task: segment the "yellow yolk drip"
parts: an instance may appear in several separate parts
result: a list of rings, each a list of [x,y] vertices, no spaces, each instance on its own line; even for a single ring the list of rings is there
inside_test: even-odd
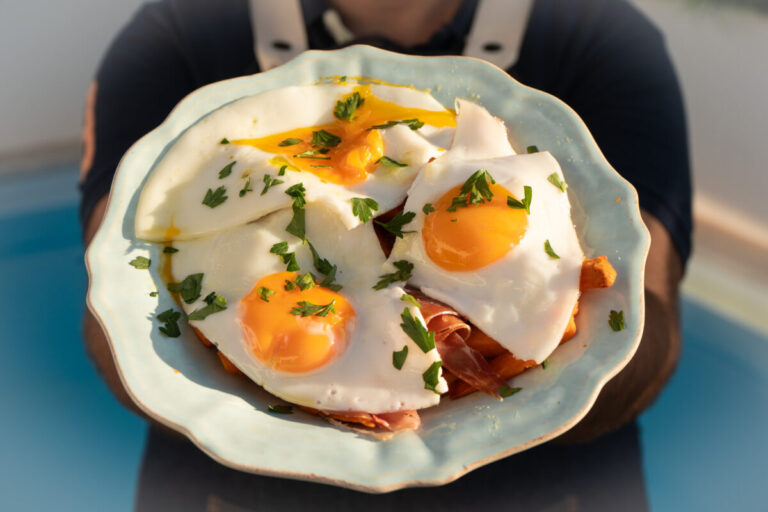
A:
[[[340,294],[329,289],[317,286],[302,291],[299,287],[285,291],[286,280],[293,281],[298,275],[293,272],[279,272],[265,277],[258,281],[250,293],[240,301],[239,311],[242,330],[252,353],[258,359],[278,371],[297,373],[307,372],[323,366],[342,353],[347,345],[355,323],[356,314],[350,303]],[[324,316],[312,315],[304,317],[290,313],[302,300],[315,305],[325,305],[334,300],[334,311]],[[268,302],[262,299],[259,290],[262,286],[276,293],[267,297]]]
[[[507,196],[513,196],[501,185],[493,184],[490,189],[494,193],[492,200],[476,205],[469,204],[465,207],[458,207],[455,212],[447,211],[455,197],[460,195],[461,186],[451,189],[434,204],[435,211],[426,216],[422,232],[422,238],[427,254],[433,262],[442,268],[451,271],[469,271],[484,267],[502,258],[514,245],[518,244],[526,232],[528,221],[526,211],[522,209],[512,209],[507,206]]]
[[[369,173],[374,172],[381,157],[385,155],[384,143],[380,130],[371,127],[393,121],[416,119],[426,124],[438,127],[455,126],[455,113],[449,110],[435,111],[406,107],[380,99],[373,95],[369,85],[356,86],[352,94],[340,98],[342,102],[357,92],[364,101],[354,112],[350,120],[334,119],[332,123],[316,126],[300,128],[260,138],[232,140],[233,144],[254,146],[262,151],[284,155],[291,165],[303,171],[308,171],[329,182],[344,185],[352,185],[363,182]],[[341,142],[334,146],[316,146],[312,145],[313,133],[323,130],[340,138]],[[281,146],[280,144],[290,139],[297,139],[301,141],[295,144]],[[315,152],[328,149],[326,153]]]

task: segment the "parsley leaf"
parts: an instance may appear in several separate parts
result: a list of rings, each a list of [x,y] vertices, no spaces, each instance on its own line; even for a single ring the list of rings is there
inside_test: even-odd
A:
[[[152,297],[156,297],[158,296],[158,292],[157,291],[153,291],[149,293],[149,296]]]
[[[204,273],[196,273],[188,276],[182,281],[179,283],[168,283],[167,288],[170,291],[179,293],[186,304],[193,304],[201,295],[201,286]]]
[[[388,167],[396,167],[400,168],[409,166],[407,165],[409,164],[402,163],[394,160],[386,156],[382,156],[376,163],[380,163]]]
[[[285,228],[287,232],[305,241],[305,213],[304,206],[306,205],[305,194],[305,189],[302,183],[298,183],[285,190],[286,194],[293,198],[293,202],[292,206],[293,212],[293,216],[290,222]]]
[[[250,185],[251,185],[251,178],[252,177],[248,176],[243,187],[239,192],[239,197],[241,197],[245,196],[248,192],[252,192],[253,190]]]
[[[279,170],[277,175],[280,176],[284,176],[287,168],[289,166],[285,165],[282,165]]]
[[[401,297],[401,301],[412,304],[416,307],[421,308],[421,305],[416,298],[411,295],[407,293],[404,293]]]
[[[288,252],[288,243],[284,241],[275,244],[271,247],[270,252],[277,255],[281,257],[283,263],[287,264],[287,271],[298,271],[300,268],[297,263],[296,258],[294,252]]]
[[[323,281],[319,283],[319,286],[327,288],[333,291],[339,291],[343,286],[334,283],[337,267],[333,265],[326,259],[321,258],[311,242],[307,242],[311,251],[313,259],[313,265],[317,271],[325,275]]]
[[[312,142],[313,146],[330,147],[335,147],[341,142],[341,138],[331,133],[321,129],[322,130],[317,131],[313,131]]]
[[[129,266],[130,265],[137,269],[148,269],[150,266],[151,260],[143,256],[138,256],[129,262]]]
[[[556,259],[560,259],[559,255],[556,254],[552,248],[549,240],[545,240],[544,247],[545,251],[551,258]]]
[[[499,388],[498,392],[501,397],[504,398],[508,397],[522,390],[522,388],[520,387],[514,387],[514,388],[507,386],[509,385],[505,385],[500,388]]]
[[[178,321],[181,317],[181,313],[172,309],[169,309],[157,315],[157,320],[164,323],[159,329],[161,333],[168,337],[179,337],[181,333],[178,325]]]
[[[264,174],[263,178],[264,186],[262,190],[260,195],[264,196],[271,187],[284,183],[284,181],[276,178],[272,178],[270,174]]]
[[[545,371],[548,365],[548,359],[545,359],[541,364],[542,369]]]
[[[318,159],[325,160],[329,160],[332,158],[325,156],[316,156],[319,155],[324,155],[331,151],[327,148],[322,148],[320,149],[309,149],[304,151],[300,153],[294,154],[293,157],[298,158]]]
[[[230,144],[230,141],[226,138],[222,138],[219,144],[223,145]]]
[[[202,204],[211,207],[209,208],[214,208],[221,204],[227,200],[228,196],[226,196],[226,189],[224,186],[220,186],[214,191],[210,188],[208,189],[204,198]]]
[[[335,299],[329,303],[324,305],[319,305],[313,304],[307,301],[301,301],[297,303],[297,307],[292,308],[289,312],[293,315],[304,317],[315,315],[321,317],[325,317],[330,313],[336,313],[335,306]]]
[[[163,253],[166,254],[171,254],[176,253],[180,250],[171,246],[166,246],[165,248],[164,246]]]
[[[568,186],[567,183],[560,179],[557,173],[553,173],[548,176],[547,180],[556,187],[562,191],[560,192],[565,192]]]
[[[522,209],[526,210],[526,213],[530,214],[530,206],[532,198],[532,188],[526,185],[524,188],[524,197],[522,202],[518,200],[511,196],[507,196],[507,207],[515,209]]]
[[[290,146],[298,144],[302,142],[302,140],[298,138],[286,138],[278,144],[278,146],[283,147]]]
[[[400,211],[389,222],[373,221],[388,231],[396,235],[397,237],[402,238],[405,233],[411,233],[414,231],[403,231],[402,227],[412,221],[415,216],[415,212],[408,212]]]
[[[526,151],[529,154],[536,153],[540,151],[536,145],[529,145],[531,146],[527,146]]]
[[[226,299],[218,295],[214,292],[211,292],[204,300],[207,305],[192,312],[188,317],[189,320],[203,320],[210,315],[227,309],[227,303]]]
[[[410,308],[405,308],[401,315],[403,321],[400,325],[403,330],[416,344],[425,354],[435,348],[435,333],[428,330],[424,323],[412,316]]]
[[[432,391],[437,394],[441,394],[437,390],[437,386],[439,383],[439,374],[442,363],[441,361],[435,361],[422,375],[425,384],[424,388]]]
[[[425,215],[428,215],[433,212],[436,211],[434,207],[431,203],[427,203],[423,206],[422,210]]]
[[[261,286],[257,288],[257,292],[262,300],[266,302],[269,302],[269,297],[275,294],[276,292],[266,287],[262,286]]]
[[[401,370],[406,360],[408,353],[408,346],[406,345],[399,351],[393,351],[392,356],[392,361],[393,365],[397,370]]]
[[[617,332],[622,330],[625,328],[625,324],[624,315],[622,310],[618,311],[612,310],[611,309],[609,319],[609,324],[612,330]]]
[[[356,109],[360,107],[364,103],[364,99],[360,95],[357,91],[342,101],[341,100],[337,101],[334,111],[334,116],[340,120],[350,121]]]
[[[231,174],[233,166],[235,165],[236,161],[233,161],[228,164],[223,168],[219,171],[218,175],[219,179],[222,179],[227,177]]]
[[[299,289],[303,291],[311,288],[315,285],[315,281],[313,275],[308,272],[299,276],[293,281],[299,288]]]
[[[268,405],[268,411],[279,414],[293,414],[293,407],[289,405],[283,405],[277,404],[279,405]]]
[[[369,128],[369,130],[376,129],[385,129],[390,128],[399,124],[404,124],[408,125],[410,129],[415,131],[423,127],[424,123],[419,120],[415,118],[414,119],[410,119],[395,121],[388,121],[387,123],[379,125],[375,125]]]
[[[405,260],[394,261],[393,264],[398,270],[394,273],[384,274],[379,276],[380,280],[372,288],[376,290],[380,290],[387,287],[391,284],[400,281],[406,282],[411,276],[413,268],[413,264]]]
[[[373,212],[378,210],[378,204],[374,199],[368,198],[352,198],[352,213],[356,216],[364,223],[368,222],[373,217]]]
[[[284,288],[286,291],[290,291],[296,288],[297,287],[295,283],[291,281],[286,279],[285,282]]]
[[[470,204],[475,205],[481,204],[492,199],[494,195],[489,186],[496,183],[488,171],[484,169],[477,169],[466,181],[461,187],[459,195],[452,200],[452,204],[447,210],[451,212],[455,212],[457,207],[466,207]]]

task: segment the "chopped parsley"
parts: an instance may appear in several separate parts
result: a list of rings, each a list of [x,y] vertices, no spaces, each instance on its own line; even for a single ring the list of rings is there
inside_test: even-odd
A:
[[[562,191],[560,192],[565,192],[568,186],[567,183],[560,179],[557,173],[553,173],[548,176],[547,180],[556,187]]]
[[[204,274],[202,273],[196,273],[188,276],[179,283],[168,283],[167,288],[169,291],[179,293],[186,304],[193,304],[201,295],[202,282]]]
[[[330,313],[336,313],[335,306],[335,299],[328,303],[329,304],[321,305],[313,304],[307,301],[301,301],[297,303],[297,306],[292,308],[289,312],[293,315],[304,317],[315,315],[313,316],[325,317]]]
[[[308,272],[298,276],[293,282],[299,287],[299,289],[303,291],[311,288],[315,285],[315,281],[313,275]]]
[[[282,165],[279,170],[277,175],[280,176],[284,176],[287,168],[289,166],[285,165]]]
[[[295,252],[288,252],[289,247],[287,242],[283,241],[275,244],[270,248],[270,253],[277,255],[282,259],[283,263],[287,264],[287,271],[296,271],[301,270],[296,260]]]
[[[409,164],[402,163],[390,158],[386,156],[382,156],[376,163],[380,163],[388,167],[396,167],[400,168],[409,166],[407,165]]]
[[[298,138],[286,138],[278,144],[278,146],[283,147],[290,146],[298,144],[302,142],[302,140]]]
[[[526,210],[526,213],[530,214],[530,206],[532,198],[532,188],[526,185],[524,188],[524,197],[522,202],[516,199],[511,196],[507,196],[507,206],[514,209],[522,209]]]
[[[296,288],[297,287],[295,283],[291,281],[286,279],[285,281],[284,290],[289,291],[290,291]]]
[[[341,138],[325,130],[320,130],[318,131],[313,131],[312,142],[313,146],[328,147],[335,147],[341,142]]]
[[[276,178],[272,178],[270,174],[264,174],[263,178],[264,186],[262,190],[260,195],[264,196],[271,187],[284,183],[284,181]]]
[[[129,262],[129,266],[130,265],[137,269],[148,269],[150,266],[151,260],[143,256],[138,256]]]
[[[210,315],[227,309],[227,303],[226,299],[218,295],[214,292],[212,292],[204,298],[206,306],[198,309],[188,315],[189,320],[203,320]]]
[[[153,291],[149,293],[149,296],[152,297],[156,297],[158,296],[158,292],[157,291]]]
[[[428,330],[422,321],[413,316],[410,309],[406,307],[401,315],[402,322],[400,325],[402,329],[425,354],[435,348],[435,333]]]
[[[399,351],[394,351],[392,354],[392,361],[393,365],[397,370],[401,370],[406,360],[408,353],[408,346],[406,345]]]
[[[426,203],[423,207],[422,210],[425,215],[428,215],[433,212],[436,211],[434,206],[430,203]]]
[[[466,181],[461,187],[459,195],[453,199],[451,205],[447,210],[454,213],[458,207],[466,207],[470,204],[474,205],[478,205],[491,200],[494,194],[491,190],[490,185],[496,183],[488,171],[484,169],[477,169]]]
[[[609,317],[609,324],[612,330],[617,332],[623,330],[625,327],[625,322],[624,315],[622,310],[618,311],[612,310],[611,309]]]
[[[220,170],[218,174],[219,179],[222,179],[227,177],[231,174],[233,166],[235,165],[236,161],[232,161]]]
[[[180,329],[177,321],[181,318],[181,313],[172,309],[169,309],[159,314],[156,317],[158,321],[163,322],[163,326],[159,327],[160,332],[166,336],[175,338],[180,336]]]
[[[556,259],[560,259],[559,255],[556,254],[554,250],[553,250],[549,240],[546,240],[544,244],[544,249],[545,251],[551,258]]]
[[[515,394],[516,393],[522,390],[522,388],[520,387],[510,387],[507,385],[503,385],[498,391],[499,395],[503,398],[505,398]]]
[[[360,96],[359,92],[356,91],[344,100],[337,101],[334,111],[334,116],[340,120],[350,121],[356,109],[360,107],[364,103],[364,99]]]
[[[548,359],[545,359],[541,364],[541,368],[545,371],[548,365]]]
[[[416,298],[411,295],[407,293],[404,293],[401,297],[401,301],[412,304],[416,307],[421,308],[421,305]]]
[[[352,198],[352,213],[356,216],[364,223],[368,222],[373,216],[373,212],[378,210],[378,204],[374,199],[368,198]]]
[[[287,232],[305,241],[305,212],[304,208],[306,204],[305,195],[305,189],[302,183],[298,183],[285,190],[286,194],[293,198],[293,202],[292,206],[293,212],[293,216],[290,222],[285,228]]]
[[[325,275],[325,278],[319,284],[319,286],[327,288],[333,291],[339,291],[342,287],[342,286],[334,282],[337,270],[337,266],[331,264],[327,259],[321,258],[311,242],[308,242],[309,247],[312,254],[314,267],[317,271]]]
[[[166,254],[171,254],[176,253],[180,250],[171,246],[166,246],[165,248],[164,246],[163,253]]]
[[[228,196],[226,196],[226,188],[223,186],[219,186],[215,191],[209,188],[201,204],[211,207],[209,208],[214,208],[218,206],[227,200]]]
[[[424,388],[432,391],[437,394],[441,393],[437,390],[437,386],[439,383],[439,379],[440,369],[442,365],[442,361],[434,361],[430,366],[422,375],[424,382]]]
[[[268,405],[268,410],[273,413],[282,414],[293,414],[293,407],[289,405],[283,405],[277,404],[279,405]]]
[[[373,289],[378,290],[386,288],[391,284],[400,281],[406,282],[412,276],[413,264],[405,260],[394,261],[393,264],[398,270],[396,272],[385,274],[379,276],[380,280],[373,286]]]
[[[419,120],[414,118],[415,119],[410,119],[395,121],[389,121],[385,124],[375,125],[369,128],[369,130],[376,129],[385,129],[390,128],[399,124],[404,124],[408,125],[411,130],[417,130],[423,127],[424,123]]]
[[[300,153],[294,154],[293,157],[298,158],[318,159],[325,160],[329,160],[332,158],[325,156],[316,156],[319,155],[324,155],[331,151],[327,148],[322,148],[320,149],[309,149],[304,151]]]
[[[226,138],[222,138],[219,143],[219,144],[223,145],[230,144],[230,141]]]
[[[245,196],[248,192],[252,192],[253,190],[251,187],[251,178],[252,177],[248,176],[243,187],[239,192],[239,197],[241,197]]]
[[[262,286],[261,286],[257,288],[257,292],[262,300],[266,302],[269,302],[269,297],[275,294],[276,292],[266,287]]]
[[[527,146],[526,151],[529,154],[536,153],[540,151],[536,145],[529,145],[531,146]]]
[[[396,235],[397,237],[402,238],[405,233],[411,233],[414,231],[402,231],[403,226],[411,222],[415,216],[414,212],[399,211],[389,222],[373,221],[388,231]]]

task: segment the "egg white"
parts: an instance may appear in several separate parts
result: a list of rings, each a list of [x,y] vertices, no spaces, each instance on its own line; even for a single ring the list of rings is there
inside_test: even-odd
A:
[[[439,395],[424,388],[422,373],[440,357],[435,349],[424,354],[400,327],[400,315],[407,306],[415,318],[423,321],[418,309],[400,301],[404,291],[399,285],[376,291],[372,290],[385,260],[370,222],[348,231],[332,210],[320,205],[307,206],[307,236],[321,256],[338,266],[337,282],[343,286],[339,293],[346,297],[356,312],[356,320],[348,346],[340,356],[321,368],[302,374],[276,371],[255,358],[248,349],[239,324],[238,303],[263,276],[286,270],[282,260],[269,252],[272,244],[288,240],[290,249],[295,252],[302,272],[315,272],[308,246],[284,231],[292,214],[290,210],[281,210],[254,222],[194,240],[175,242],[179,252],[172,256],[173,275],[179,280],[190,274],[203,272],[201,299],[190,305],[182,304],[187,313],[203,306],[202,297],[213,291],[227,299],[229,308],[199,321],[190,321],[234,364],[250,378],[270,392],[292,403],[329,411],[359,411],[379,413],[428,407],[439,403]],[[392,353],[407,345],[410,349],[404,367],[399,371],[392,365]],[[437,390],[444,393],[448,387],[441,377]]]
[[[151,172],[139,198],[135,223],[137,237],[151,241],[186,240],[248,222],[290,205],[292,199],[283,193],[285,189],[297,183],[304,184],[309,202],[323,202],[339,216],[346,227],[351,228],[361,223],[348,206],[351,197],[368,197],[378,201],[382,213],[400,204],[419,169],[428,160],[441,154],[441,148],[429,141],[427,135],[436,133],[433,128],[425,126],[425,136],[404,126],[396,126],[382,131],[386,155],[406,163],[406,167],[394,169],[381,165],[360,184],[347,187],[325,182],[311,173],[291,170],[279,178],[284,181],[261,196],[265,173],[276,179],[277,167],[270,161],[275,155],[250,146],[220,143],[223,137],[231,140],[257,138],[299,128],[332,123],[335,102],[353,90],[353,85],[317,84],[276,89],[235,101],[216,110],[199,121],[182,134]],[[371,92],[380,99],[408,107],[444,111],[444,107],[426,92],[404,87],[372,85]],[[207,192],[224,186],[228,199],[213,209],[201,203]],[[235,161],[230,176],[219,178],[219,171]],[[252,191],[239,197],[249,177]],[[441,129],[441,134],[452,133],[452,129]]]

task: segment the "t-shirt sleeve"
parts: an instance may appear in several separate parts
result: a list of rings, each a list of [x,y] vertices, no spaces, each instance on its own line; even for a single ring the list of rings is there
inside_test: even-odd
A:
[[[160,124],[172,109],[183,97],[194,89],[194,81],[171,14],[166,4],[151,4],[141,8],[115,39],[105,54],[95,77],[95,96],[93,105],[91,133],[92,157],[90,165],[80,183],[81,195],[80,213],[81,223],[86,222],[98,200],[109,192],[113,177],[120,159],[133,143]]]
[[[522,64],[532,71],[535,64],[547,69],[530,74],[540,83],[531,85],[547,89],[567,103],[580,115],[611,165],[637,189],[641,206],[657,217],[669,232],[683,260],[690,255],[692,224],[690,170],[684,109],[679,84],[661,34],[647,18],[624,0],[584,0],[580,1],[540,0],[532,13],[529,33],[533,27],[535,33],[525,35],[530,49],[539,50],[537,55]]]

